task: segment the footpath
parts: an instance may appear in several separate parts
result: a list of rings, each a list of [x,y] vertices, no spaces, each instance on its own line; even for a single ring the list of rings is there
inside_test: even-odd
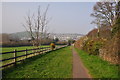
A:
[[[88,75],[88,71],[84,66],[81,60],[79,55],[78,54],[75,50],[73,46],[72,48],[73,58],[73,78],[91,78],[89,74]]]

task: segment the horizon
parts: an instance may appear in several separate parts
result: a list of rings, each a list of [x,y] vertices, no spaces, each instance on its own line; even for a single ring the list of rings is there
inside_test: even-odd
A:
[[[48,32],[48,33],[53,34],[76,34],[85,35],[87,34],[75,33],[52,33]],[[20,32],[8,33],[0,33],[1,34],[10,34],[21,33],[28,32],[26,31],[20,31]]]

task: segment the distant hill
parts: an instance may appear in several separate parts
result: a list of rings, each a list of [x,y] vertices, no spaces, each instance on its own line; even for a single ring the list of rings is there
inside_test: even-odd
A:
[[[81,34],[73,33],[50,33],[49,36],[51,38],[57,38],[55,37],[62,39],[66,40],[66,39],[70,38],[72,39],[75,38],[73,39],[78,38],[85,35]],[[19,39],[17,38],[22,39],[26,39],[30,38],[30,36],[28,32],[26,31],[22,31],[24,32],[20,32],[8,34],[11,36],[9,37],[16,38]]]
[[[10,34],[10,36],[14,37],[18,37],[20,39],[24,37],[29,38],[30,37],[28,32],[26,31],[22,31],[24,32],[19,32]]]

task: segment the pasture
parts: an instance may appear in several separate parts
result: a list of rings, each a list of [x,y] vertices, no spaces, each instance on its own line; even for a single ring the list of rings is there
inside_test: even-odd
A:
[[[20,51],[20,50],[26,50],[26,49],[34,49],[35,47],[32,46],[22,46],[22,47],[2,47],[2,48],[0,48],[2,51],[1,52],[4,53],[4,52],[10,52],[10,51],[13,51],[16,50],[16,51]],[[3,54],[3,55],[0,55],[0,56],[2,56],[0,60],[2,60],[2,59],[8,59],[8,58],[11,58],[14,57],[14,53]],[[4,65],[13,62],[14,60],[7,60],[7,61],[1,62]],[[18,52],[16,53],[16,56],[21,56],[21,55],[25,55],[25,52]],[[17,61],[25,58],[25,57],[17,58]],[[40,46],[40,49],[41,47],[50,47],[49,45],[46,45],[46,46]],[[34,51],[31,50],[31,51],[27,51],[27,54],[28,54]],[[31,54],[32,57],[34,54]],[[44,50],[44,49],[41,49],[41,50]],[[39,50],[40,51],[40,50]],[[29,57],[29,56],[28,57]]]
[[[3,70],[3,78],[72,78],[72,52],[70,48],[71,47],[66,47],[61,49],[60,49],[50,52],[36,56],[35,56],[31,58],[26,60],[24,63],[20,64],[19,64],[15,67],[13,67],[6,69]]]

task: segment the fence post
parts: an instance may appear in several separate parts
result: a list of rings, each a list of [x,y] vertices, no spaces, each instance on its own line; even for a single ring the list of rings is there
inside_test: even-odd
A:
[[[50,52],[51,48],[51,47],[49,47],[48,49]]]
[[[47,51],[47,46],[46,48],[46,53]]]
[[[42,47],[42,55],[44,52],[44,47]]]
[[[46,52],[48,52],[48,47],[46,47]]]
[[[27,57],[27,48],[25,51],[26,59]]]
[[[48,51],[50,51],[50,47],[49,46]]]
[[[45,47],[45,54],[47,51],[47,47]]]
[[[33,54],[35,57],[35,51],[37,50],[33,50]],[[32,49],[37,49],[35,48],[34,48]]]
[[[47,46],[47,51],[48,53],[49,49]]]
[[[43,46],[42,48],[42,55],[43,53]]]
[[[39,54],[41,54],[41,50],[39,46]]]
[[[15,48],[14,53],[14,62],[16,66],[16,60],[17,62],[16,58],[17,60],[16,56],[17,58],[17,50]]]

